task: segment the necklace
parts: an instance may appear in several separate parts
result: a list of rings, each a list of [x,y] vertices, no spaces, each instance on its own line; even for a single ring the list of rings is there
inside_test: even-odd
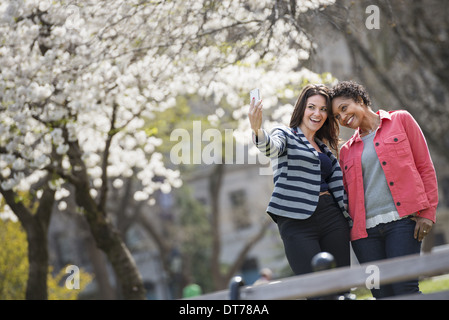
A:
[[[378,118],[378,124],[376,120],[376,124],[374,128],[369,130],[370,131],[362,131],[361,127],[360,129],[360,135],[364,135],[365,136],[369,134],[378,129],[378,128],[380,124],[380,118]]]
[[[360,129],[360,134],[363,135],[367,135],[371,133],[377,129],[377,126],[375,129],[371,129],[371,130],[364,132],[366,131],[361,131]]]

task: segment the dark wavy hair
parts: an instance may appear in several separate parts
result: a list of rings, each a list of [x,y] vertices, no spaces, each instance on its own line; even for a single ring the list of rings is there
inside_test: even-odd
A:
[[[352,81],[343,81],[336,84],[330,91],[330,95],[331,99],[339,97],[349,98],[356,102],[360,102],[360,99],[362,99],[364,104],[368,107],[371,107],[371,100],[366,90],[362,85]]]
[[[339,126],[338,124],[332,115],[330,89],[322,84],[308,84],[303,89],[297,101],[292,114],[289,127],[294,128],[298,127],[302,122],[304,116],[307,100],[310,97],[316,95],[320,95],[324,97],[326,101],[327,111],[328,116],[322,127],[316,132],[316,137],[328,145],[333,152],[338,156],[339,132]]]

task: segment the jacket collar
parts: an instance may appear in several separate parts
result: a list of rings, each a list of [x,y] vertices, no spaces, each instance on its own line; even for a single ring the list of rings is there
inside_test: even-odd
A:
[[[384,110],[380,109],[375,113],[379,115],[380,115],[380,123],[379,128],[383,127],[382,126],[382,122],[385,120],[391,120],[391,113]],[[360,137],[360,128],[357,128],[354,133],[352,137],[348,140],[348,144],[351,146],[354,142],[360,142],[362,141]]]
[[[299,127],[299,126],[295,128],[291,128],[291,129],[295,135],[299,137],[301,140],[309,149],[311,151],[315,154],[314,155],[318,157],[318,153],[316,150],[307,139],[302,131]],[[327,154],[328,149],[326,145],[319,139],[315,137],[315,141],[322,150],[323,148],[326,152]]]

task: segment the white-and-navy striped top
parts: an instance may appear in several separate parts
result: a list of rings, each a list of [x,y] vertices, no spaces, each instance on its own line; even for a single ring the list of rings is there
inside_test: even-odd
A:
[[[271,159],[273,171],[274,189],[267,210],[271,214],[298,219],[305,219],[311,216],[317,207],[319,198],[321,179],[320,159],[318,153],[299,128],[291,128],[284,126],[274,127],[269,135],[264,129],[264,137],[259,137],[258,142],[253,132],[253,142],[261,152]],[[322,141],[315,139],[317,143],[332,161],[332,173],[328,181],[329,189],[349,223],[352,227],[352,221],[347,211],[347,202],[342,177],[342,171],[336,158]]]

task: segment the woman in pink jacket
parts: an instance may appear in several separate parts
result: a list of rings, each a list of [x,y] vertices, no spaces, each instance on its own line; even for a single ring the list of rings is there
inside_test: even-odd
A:
[[[345,81],[337,84],[332,90],[332,110],[334,118],[343,126],[354,129],[355,133],[341,148],[339,161],[343,172],[343,179],[348,198],[348,210],[353,222],[351,233],[352,247],[360,263],[368,262],[411,254],[419,254],[421,247],[421,242],[435,223],[436,209],[438,202],[438,189],[435,171],[425,139],[419,126],[409,112],[403,110],[374,112],[371,108],[371,101],[364,87],[351,81]],[[378,288],[370,288],[375,298],[414,293],[420,293],[418,279],[387,285],[383,285]]]

